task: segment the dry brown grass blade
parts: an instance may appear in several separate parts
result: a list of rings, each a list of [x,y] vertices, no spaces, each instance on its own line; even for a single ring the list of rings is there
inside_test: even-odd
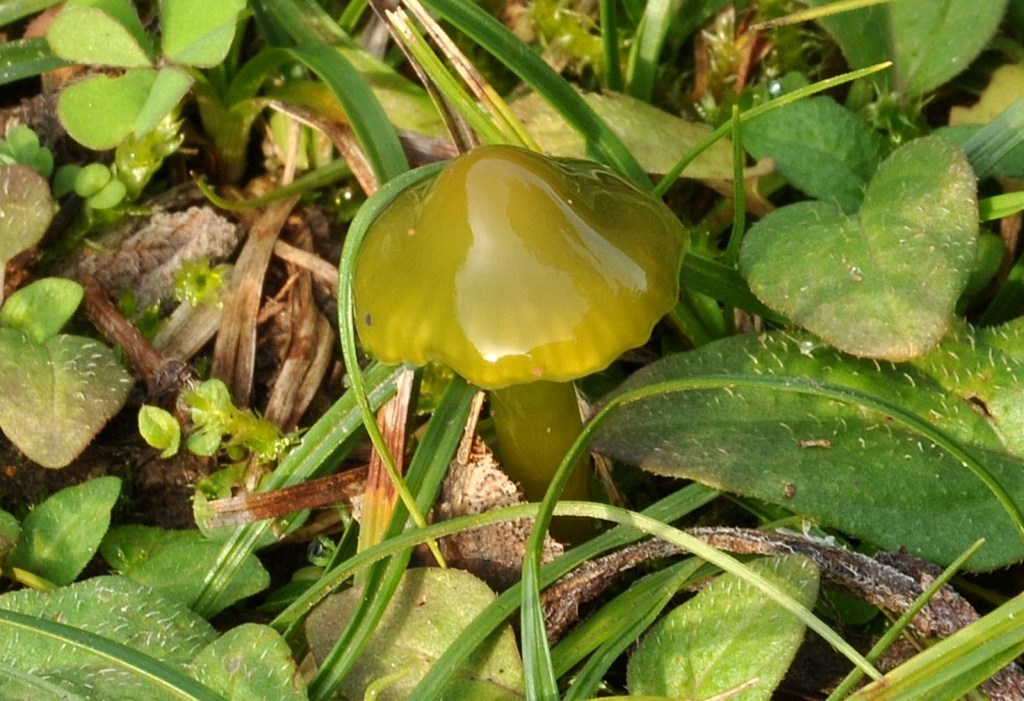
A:
[[[378,451],[374,450],[371,456],[364,495],[362,515],[360,522],[359,549],[363,550],[380,542],[390,520],[397,497],[397,492]],[[399,474],[403,472],[405,440],[415,375],[413,370],[406,370],[398,377],[396,394],[378,411],[377,422],[385,441],[387,449],[393,457]]]
[[[234,526],[270,518],[276,518],[305,509],[312,509],[339,502],[350,503],[362,493],[365,487],[367,472],[367,467],[358,467],[289,487],[262,493],[249,493],[227,498],[208,501],[208,506],[211,514],[206,523],[207,527]]]
[[[327,136],[345,160],[357,181],[367,195],[372,195],[377,189],[379,185],[369,161],[359,144],[351,127],[345,124],[332,121],[310,110],[278,101],[270,101],[270,106],[277,111],[287,115],[300,123],[320,131]]]
[[[306,269],[293,264],[286,264],[293,281],[288,287],[286,303],[287,313],[278,317],[287,325],[288,344],[282,351],[282,358],[265,410],[265,417],[287,432],[295,428],[308,407],[310,401],[326,374],[334,342],[334,334],[316,305],[313,295],[312,277]],[[312,249],[312,237],[307,227],[301,226],[298,231],[298,243],[305,249]]]
[[[213,375],[226,383],[237,406],[249,406],[251,401],[255,367],[257,320],[261,303],[264,279],[278,235],[298,198],[290,197],[272,203],[259,213],[249,227],[248,237],[235,264],[230,292],[223,301],[224,307],[221,327],[214,348],[212,368]]]

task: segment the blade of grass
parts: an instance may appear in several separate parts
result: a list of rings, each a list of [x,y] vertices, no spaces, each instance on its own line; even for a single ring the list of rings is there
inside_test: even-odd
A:
[[[673,19],[677,14],[683,0],[650,0],[646,6],[631,49],[626,74],[626,89],[628,94],[647,103],[651,97],[660,56]]]
[[[718,567],[743,579],[817,633],[855,665],[874,680],[882,676],[864,657],[811,611],[805,608],[772,582],[751,571],[736,558],[714,548],[690,534],[638,513],[616,507],[585,502],[562,502],[560,512],[612,521],[635,528],[674,545]],[[544,630],[543,618],[531,620],[524,615],[522,635],[524,648],[527,640],[536,636],[536,632],[527,628]],[[544,525],[546,505],[559,479],[556,474],[551,490],[542,502],[534,527],[534,532],[540,531]],[[526,589],[526,569],[537,566],[528,549],[524,562],[523,597],[528,597],[534,593]],[[586,428],[576,446],[583,447],[588,439]],[[591,421],[599,425],[601,412]],[[634,393],[619,395],[623,398]]]
[[[253,0],[252,5],[254,13],[266,23],[270,23],[271,35],[279,45],[285,46],[291,43],[321,43],[351,47],[355,46],[355,42],[323,8],[316,0]],[[284,41],[286,36],[291,42]]]
[[[1024,612],[1024,596],[1017,596],[977,621],[916,655],[880,679],[847,697],[848,701],[915,701],[919,699],[958,698],[981,684],[1024,652],[1024,626],[1019,625]]]
[[[479,46],[491,54],[549,102],[587,140],[588,148],[595,159],[611,166],[643,189],[650,189],[650,183],[643,169],[630,151],[601,118],[597,116],[570,84],[555,72],[534,52],[517,38],[503,25],[478,5],[460,0],[424,0],[423,4],[467,35]]]
[[[74,693],[65,688],[22,669],[16,668],[6,664],[0,664],[0,679],[12,680],[18,682],[26,688],[34,690],[39,695],[34,698],[45,699],[58,699],[62,701],[92,701],[92,697],[85,697]]]
[[[815,20],[841,13],[881,4],[892,2],[892,0],[838,0],[823,6],[803,10],[775,19],[762,22],[751,26],[751,30],[757,31]]]
[[[980,199],[978,203],[979,209],[979,217],[981,221],[991,221],[1003,218],[1024,210],[1024,193],[1019,191],[1002,194]]]
[[[362,413],[363,422],[372,443],[380,455],[385,468],[401,500],[417,525],[422,528],[426,525],[426,520],[398,470],[393,457],[387,447],[368,401],[360,367],[360,359],[356,347],[354,324],[354,304],[352,284],[358,253],[369,227],[383,209],[397,196],[407,188],[437,173],[445,163],[441,162],[428,165],[413,171],[408,171],[388,182],[362,205],[351,224],[344,243],[339,267],[338,318],[343,357],[348,371],[353,393]],[[439,562],[444,560],[434,544],[432,549]]]
[[[1024,141],[1024,98],[1020,98],[978,131],[964,144],[963,149],[971,163],[979,180],[989,177],[1003,158]]]
[[[362,146],[375,174],[379,185],[408,170],[408,164],[396,132],[380,103],[359,71],[331,43],[351,47],[352,42],[329,16],[313,0],[256,0],[254,10],[261,19],[262,30],[281,40],[286,36],[298,44],[283,49],[295,60],[301,63],[323,80],[345,111],[348,121]]]
[[[63,624],[57,621],[0,609],[0,624],[26,635],[39,636],[80,651],[85,655],[92,655],[101,659],[115,669],[119,669],[173,697],[187,701],[224,701],[223,697],[186,675],[178,669],[121,643],[88,631]]]
[[[378,187],[408,170],[408,163],[397,134],[386,113],[369,86],[352,64],[338,51],[324,44],[303,44],[287,49],[291,56],[319,76],[330,89],[344,109],[349,122],[361,145],[377,179]]]
[[[410,61],[421,75],[421,82],[437,89],[432,91],[428,86],[428,93],[438,98],[435,102],[436,109],[443,116],[450,111],[458,113],[451,118],[462,118],[486,143],[506,143],[507,139],[489,115],[485,113],[440,60],[406,14],[400,11],[387,11],[387,17],[395,37],[409,57]],[[460,132],[453,122],[449,129],[454,135]]]
[[[610,91],[622,92],[624,83],[620,63],[618,40],[618,24],[616,0],[600,0],[599,17],[605,67],[605,87]]]
[[[504,136],[504,142],[518,144],[536,151],[541,151],[521,122],[512,112],[504,100],[462,52],[457,45],[417,0],[404,0],[405,5],[413,15],[424,27],[431,40],[437,44],[442,54],[446,57],[469,90],[489,113],[493,124]]]
[[[730,123],[733,149],[733,203],[734,216],[731,234],[723,258],[725,264],[729,267],[734,268],[739,258],[745,227],[745,194],[743,174],[743,164],[745,159],[743,150],[739,116],[739,109],[738,105],[733,105]]]
[[[860,390],[802,377],[724,375],[699,377],[667,381],[636,389],[613,398],[590,420],[556,472],[542,502],[527,545],[523,566],[520,617],[524,662],[534,665],[536,669],[526,671],[528,697],[540,698],[549,691],[549,679],[554,679],[554,671],[546,639],[545,625],[540,604],[540,588],[541,546],[556,503],[575,464],[584,453],[591,437],[616,408],[624,404],[673,392],[722,387],[770,387],[776,391],[803,393],[832,399],[880,412],[912,431],[924,437],[959,461],[987,487],[1009,516],[1019,536],[1024,540],[1024,517],[1005,489],[973,454],[956,441],[921,418],[886,400]],[[749,581],[821,635],[872,678],[878,678],[878,673],[864,658],[811,614],[800,609],[793,601],[754,578]],[[672,534],[659,528],[660,524],[645,524],[644,530],[681,547],[728,571],[737,563],[721,553],[673,539]]]
[[[901,636],[906,628],[917,614],[938,592],[942,587],[946,585],[969,558],[975,552],[984,544],[984,540],[979,540],[973,546],[969,548],[938,576],[929,585],[914,602],[890,627],[866,655],[869,660],[875,661]],[[858,669],[853,669],[825,701],[838,701],[847,696],[861,679],[862,675]]]
[[[0,86],[19,80],[36,76],[40,74],[70,64],[52,53],[45,39],[39,38],[30,38],[0,43]]]
[[[703,294],[731,307],[740,308],[776,323],[785,323],[785,318],[767,307],[755,297],[738,271],[715,260],[689,251],[684,259],[680,275],[681,285],[686,289]]]
[[[222,197],[202,179],[195,180],[197,186],[210,202],[219,208],[229,211],[241,211],[264,206],[270,202],[297,194],[302,195],[321,189],[351,175],[351,172],[345,160],[337,159],[304,174],[287,185],[278,187],[263,195],[245,200],[233,200]]]
[[[1006,278],[996,294],[978,321],[979,326],[991,326],[1017,318],[1021,302],[1024,298],[1024,255],[1015,261]]]

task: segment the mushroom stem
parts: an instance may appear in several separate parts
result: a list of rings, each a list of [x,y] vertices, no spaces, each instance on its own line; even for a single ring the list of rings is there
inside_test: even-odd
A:
[[[537,501],[542,499],[559,465],[582,430],[582,422],[572,382],[535,381],[530,383],[510,386],[490,392],[491,406],[502,464],[509,475],[520,483],[528,500]],[[575,467],[562,493],[563,499],[590,499],[590,477],[586,458],[581,458]]]

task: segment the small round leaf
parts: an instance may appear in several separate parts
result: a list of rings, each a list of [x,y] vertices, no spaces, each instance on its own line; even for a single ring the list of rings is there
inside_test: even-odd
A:
[[[80,284],[69,279],[53,277],[40,279],[16,291],[5,303],[0,312],[0,326],[21,331],[28,335],[33,341],[40,343],[57,334],[75,312],[83,297],[84,291]]]
[[[180,444],[181,430],[180,425],[171,413],[159,407],[145,404],[139,411],[138,424],[140,434],[150,446],[162,451],[160,457],[166,459],[176,454]]]
[[[80,197],[87,198],[91,197],[101,191],[112,180],[113,176],[109,168],[105,165],[101,163],[92,163],[78,170],[74,184],[74,190]]]
[[[127,189],[124,183],[119,180],[112,180],[101,190],[93,196],[89,198],[89,204],[93,209],[100,210],[109,209],[121,203],[125,198],[127,193]]]
[[[47,33],[47,40],[54,53],[61,58],[79,63],[103,65],[130,68],[150,65],[150,60],[146,52],[137,39],[123,24],[104,11],[93,7],[67,7],[55,18]]]
[[[25,165],[0,165],[0,265],[4,264],[20,252],[34,245],[40,240],[47,229],[53,216],[53,204],[48,184],[35,170]]]
[[[156,71],[148,68],[131,69],[122,76],[114,78],[104,75],[96,75],[69,86],[62,93],[58,103],[58,114],[61,122],[72,138],[91,149],[102,150],[113,148],[134,130],[137,119],[147,101],[156,78]]]
[[[192,76],[181,69],[169,67],[163,67],[158,72],[148,97],[145,103],[137,116],[133,132],[137,136],[142,136],[155,128],[180,101],[189,90],[193,82]]]
[[[125,403],[132,381],[111,350],[92,339],[66,335],[53,336],[40,345],[22,331],[0,327],[0,396],[17,399],[0,403],[0,429],[28,458],[45,467],[58,468],[67,465],[86,447],[96,434]]]
[[[163,0],[161,10],[163,36],[162,51],[166,58],[179,63],[207,67],[220,63],[226,55],[233,39],[239,12],[246,6],[244,0],[223,0],[213,3],[202,0]]]

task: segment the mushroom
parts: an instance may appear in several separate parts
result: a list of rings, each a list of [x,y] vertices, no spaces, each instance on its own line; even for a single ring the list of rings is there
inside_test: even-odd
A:
[[[582,428],[572,380],[603,369],[626,350],[646,343],[656,322],[675,305],[678,295],[678,271],[689,237],[669,207],[602,166],[587,161],[549,158],[515,146],[482,146],[454,159],[435,176],[400,192],[370,226],[358,254],[353,277],[355,320],[363,348],[384,363],[422,365],[436,360],[489,393],[501,461],[509,475],[520,482],[529,500],[542,498],[552,476]],[[590,473],[578,466],[562,494],[566,498],[588,498]]]

